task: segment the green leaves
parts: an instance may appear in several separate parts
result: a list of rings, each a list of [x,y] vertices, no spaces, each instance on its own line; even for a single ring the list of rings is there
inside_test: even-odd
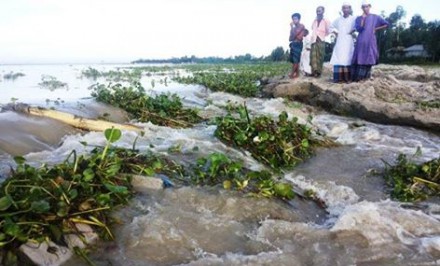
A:
[[[288,199],[292,199],[294,197],[294,193],[290,184],[284,183],[278,183],[274,185],[274,191],[277,196]]]
[[[44,213],[50,210],[50,205],[48,201],[44,200],[42,200],[38,201],[32,202],[31,207],[31,211],[35,212],[36,213]]]
[[[12,204],[12,202],[8,196],[4,196],[0,198],[0,211],[4,211],[8,209]]]
[[[120,130],[118,129],[112,128],[108,128],[110,129],[106,129],[104,133],[106,138],[108,142],[113,143],[117,141],[121,138],[122,134]]]
[[[278,171],[283,168],[290,169],[294,167],[305,159],[310,157],[317,142],[312,139],[312,130],[305,125],[298,124],[296,118],[289,120],[286,112],[280,113],[278,122],[267,116],[261,116],[250,119],[244,106],[235,111],[239,113],[239,118],[231,112],[226,116],[217,120],[217,128],[214,135],[224,143],[248,150],[254,158],[263,163]]]
[[[396,199],[406,202],[424,200],[431,196],[440,196],[440,157],[419,165],[408,159],[406,155],[400,154],[397,159],[395,164],[393,165],[386,163],[384,177],[391,189],[391,196]]]
[[[110,105],[121,108],[128,112],[132,118],[142,122],[147,122],[149,121],[157,125],[175,127],[179,128],[184,127],[189,127],[196,123],[203,121],[203,119],[197,115],[197,111],[192,109],[185,109],[180,98],[175,94],[161,94],[154,97],[148,96],[145,92],[145,90],[139,82],[133,82],[130,86],[125,87],[120,84],[110,85],[106,86],[101,84],[94,85],[92,95],[98,101],[110,104]]]
[[[20,156],[16,156],[15,155],[14,160],[18,165],[21,165],[25,163],[26,159],[24,157]]]
[[[192,75],[187,77],[176,77],[172,79],[178,82],[185,84],[199,84],[204,86],[213,91],[222,91],[247,97],[255,97],[260,93],[262,80],[263,80],[267,77],[271,77],[279,75],[285,75],[289,68],[289,64],[276,64],[255,64],[251,65],[247,64],[220,65],[208,66],[201,69],[196,66],[187,66],[185,70],[192,72]]]
[[[267,171],[251,171],[243,167],[242,163],[233,161],[225,155],[220,153],[214,153],[206,157],[199,158],[193,169],[192,178],[193,183],[199,185],[208,185],[213,186],[220,185],[227,190],[236,190],[245,192],[254,195],[265,197],[272,197],[274,196],[285,199],[291,199],[294,197],[294,193],[290,184],[284,183],[279,183],[273,178],[271,173]]]

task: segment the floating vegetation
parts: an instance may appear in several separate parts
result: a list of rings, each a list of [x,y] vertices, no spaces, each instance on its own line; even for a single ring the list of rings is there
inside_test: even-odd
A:
[[[216,73],[193,73],[193,77],[179,77],[175,78],[175,81],[186,84],[199,84],[204,86],[214,91],[222,91],[234,94],[236,94],[248,97],[252,96],[256,96],[259,90],[258,77],[253,73],[227,73],[220,72]]]
[[[13,171],[12,176],[2,183],[0,189],[0,246],[3,253],[8,253],[3,259],[10,259],[15,257],[14,253],[20,245],[29,241],[40,243],[49,239],[62,245],[62,235],[68,233],[75,233],[73,223],[83,223],[92,225],[102,239],[112,239],[113,237],[108,225],[111,220],[109,214],[111,209],[126,203],[131,196],[130,185],[130,178],[118,175],[123,167],[123,161],[115,156],[115,151],[109,148],[110,144],[118,140],[121,134],[119,130],[108,129],[105,133],[107,140],[107,146],[103,149],[95,149],[89,157],[81,156],[77,157],[74,150],[64,163],[51,167],[43,164],[39,169],[28,165],[22,157],[16,157],[17,168]],[[3,261],[3,265],[9,265],[7,261]],[[73,155],[73,162],[68,161]]]
[[[222,183],[224,189],[231,189],[245,192],[252,195],[267,197],[276,197],[288,199],[292,199],[294,195],[291,184],[275,180],[270,172],[266,171],[250,171],[244,168],[242,163],[233,161],[223,154],[219,153],[214,153],[206,157],[198,159],[196,165],[193,170],[193,175],[191,176],[192,182],[198,185],[205,185],[214,186]]]
[[[128,83],[137,82],[141,80],[143,70],[138,68],[128,69],[121,69],[106,71],[99,71],[93,68],[89,67],[88,69],[82,71],[81,76],[84,77],[95,80],[99,78],[104,78],[108,81],[117,82],[130,82]]]
[[[278,121],[274,121],[272,118],[265,116],[256,117],[252,119],[249,116],[246,105],[238,110],[238,117],[230,113],[224,117],[218,119],[215,134],[219,139],[227,144],[242,148],[250,152],[254,158],[276,170],[283,168],[291,169],[304,160],[312,155],[313,151],[313,146],[319,142],[312,138],[312,131],[308,126],[299,124],[296,117],[289,120],[286,112],[282,112],[279,116]]]
[[[257,96],[260,91],[262,82],[269,77],[280,75],[285,75],[289,68],[284,64],[257,64],[255,65],[219,65],[201,68],[201,66],[186,66],[185,69],[193,72],[192,75],[184,77],[175,77],[174,80],[184,84],[200,84],[214,91],[222,91],[248,97]]]
[[[53,91],[57,89],[67,88],[68,87],[67,83],[62,82],[58,80],[57,79],[56,77],[48,75],[42,75],[41,80],[41,81],[38,85],[43,88],[48,89],[51,91]]]
[[[145,92],[145,90],[139,82],[136,82],[127,87],[125,87],[120,84],[110,85],[106,86],[102,84],[94,85],[92,95],[98,101],[110,104],[110,105],[124,109],[130,114],[132,118],[142,122],[150,121],[152,123],[157,125],[175,127],[179,128],[184,127],[190,127],[197,123],[201,122],[203,119],[199,117],[196,110],[183,108],[181,100],[176,94],[161,94],[154,97],[148,96]]]
[[[13,81],[20,77],[24,77],[25,75],[25,74],[20,72],[14,73],[15,72],[11,72],[7,74],[5,74],[3,75],[3,79],[7,80],[11,80]]]
[[[0,255],[3,265],[18,263],[17,251],[21,244],[30,242],[39,243],[50,241],[62,246],[67,245],[62,237],[68,234],[79,234],[75,228],[75,223],[89,224],[102,240],[112,240],[114,237],[110,227],[113,222],[110,211],[127,204],[134,194],[131,183],[132,175],[154,176],[164,175],[181,184],[216,186],[229,190],[234,190],[258,197],[276,197],[282,199],[293,199],[294,193],[291,184],[275,179],[270,171],[251,171],[243,167],[242,163],[233,161],[224,154],[216,153],[197,159],[196,163],[185,168],[168,159],[156,156],[150,153],[140,154],[135,148],[136,140],[132,149],[114,148],[110,145],[121,138],[121,131],[113,128],[104,132],[107,142],[106,147],[96,147],[87,155],[78,156],[73,150],[64,162],[50,167],[45,164],[38,168],[28,165],[23,157],[15,157],[17,166],[9,178],[0,185]],[[86,258],[86,252],[76,250],[78,254]]]
[[[25,159],[21,157],[16,157],[17,168],[13,171],[12,175],[1,184],[0,192],[0,258],[3,257],[3,265],[10,265],[9,262],[18,260],[15,253],[20,245],[29,241],[39,243],[50,240],[60,245],[65,245],[62,238],[66,234],[77,233],[74,227],[74,223],[82,223],[90,225],[98,234],[101,239],[108,240],[114,239],[109,226],[112,222],[110,212],[119,206],[125,205],[133,195],[131,184],[131,174],[152,176],[158,173],[177,177],[182,175],[183,169],[178,165],[168,160],[157,157],[150,154],[140,154],[135,150],[130,150],[110,147],[111,143],[116,142],[121,136],[121,131],[114,129],[106,129],[105,134],[107,141],[107,146],[94,148],[88,156],[78,156],[74,150],[63,163],[50,167],[45,164],[38,168],[33,167],[25,163]]]
[[[431,196],[440,196],[440,157],[425,163],[417,164],[410,160],[405,154],[400,154],[397,159],[395,165],[390,164],[385,162],[386,166],[384,177],[391,188],[391,194],[392,198],[405,202],[424,200]]]

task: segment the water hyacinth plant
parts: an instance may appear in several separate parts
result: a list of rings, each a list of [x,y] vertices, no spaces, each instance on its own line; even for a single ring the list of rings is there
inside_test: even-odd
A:
[[[431,196],[440,196],[440,157],[421,164],[415,164],[412,160],[408,159],[406,155],[401,154],[397,157],[395,165],[385,162],[386,167],[384,177],[391,189],[391,197],[400,201],[407,202],[424,200]]]
[[[313,146],[318,143],[312,137],[312,131],[308,126],[297,123],[297,117],[289,120],[286,112],[281,113],[276,121],[269,117],[265,116],[261,116],[251,119],[245,105],[238,110],[238,116],[234,115],[230,113],[224,117],[218,119],[215,134],[219,139],[227,144],[244,149],[250,152],[254,158],[276,170],[283,168],[290,169],[294,167],[305,159],[310,157],[313,152]]]
[[[233,161],[225,155],[220,153],[214,153],[208,156],[198,159],[192,171],[193,173],[191,177],[193,183],[199,185],[207,185],[214,186],[222,183],[224,189],[231,189],[245,192],[252,195],[267,197],[275,197],[288,199],[292,199],[294,195],[291,184],[275,180],[269,171],[250,171],[244,168],[242,163]]]
[[[106,86],[102,84],[97,84],[92,87],[93,90],[92,95],[97,101],[106,103],[119,108],[123,109],[129,113],[133,119],[142,122],[150,122],[157,125],[175,127],[179,128],[184,127],[189,127],[204,120],[197,115],[197,111],[193,109],[188,109],[184,108],[180,98],[174,94],[161,94],[154,97],[150,96],[145,93],[145,90],[139,82],[135,82],[129,86],[125,86],[118,84]]]
[[[178,82],[185,84],[200,84],[214,91],[221,91],[248,97],[255,97],[260,93],[261,87],[265,79],[275,76],[280,76],[285,75],[289,66],[285,64],[271,64],[239,65],[220,65],[204,66],[202,69],[200,65],[186,66],[183,68],[191,73],[191,75],[185,76],[180,76],[172,79]]]
[[[62,82],[57,79],[56,77],[48,75],[44,75],[41,77],[41,81],[38,85],[42,88],[47,89],[51,91],[53,91],[57,89],[66,88],[68,87],[67,83]]]

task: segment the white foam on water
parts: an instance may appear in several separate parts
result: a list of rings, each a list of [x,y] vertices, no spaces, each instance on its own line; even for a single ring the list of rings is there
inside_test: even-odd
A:
[[[208,99],[214,105],[221,107],[225,107],[230,104],[234,106],[243,106],[245,103],[250,115],[264,115],[272,117],[277,119],[281,112],[286,112],[289,116],[289,118],[298,117],[298,123],[306,124],[308,114],[300,109],[287,106],[282,98],[269,99],[253,98],[246,98],[222,92],[216,92],[209,94]]]
[[[322,182],[318,183],[307,179],[303,176],[295,176],[291,173],[284,176],[284,179],[290,182],[295,186],[300,188],[302,191],[310,190],[316,193],[316,196],[325,203],[327,207],[327,211],[330,213],[331,217],[337,217],[346,207],[359,201],[359,197],[352,188],[346,186],[336,185],[333,181]]]
[[[391,126],[375,124],[352,118],[342,117],[331,115],[319,115],[313,118],[312,123],[322,132],[342,145],[352,145],[361,150],[376,150],[381,152],[385,155],[402,153],[410,155],[415,154],[419,148],[423,154],[417,160],[425,161],[437,158],[440,154],[440,137],[431,133],[407,127]]]
[[[144,128],[144,136],[134,132],[128,131],[123,131],[121,139],[111,145],[129,149],[133,148],[133,144],[136,140],[135,148],[142,152],[150,150],[157,153],[170,154],[169,149],[176,148],[180,154],[196,155],[198,157],[203,157],[215,152],[219,152],[227,154],[232,159],[242,161],[247,168],[257,171],[266,168],[252,158],[249,153],[232,148],[224,144],[214,137],[214,133],[216,126],[209,126],[201,128],[175,129],[154,125],[150,123],[139,123],[135,125]],[[79,134],[67,136],[64,137],[60,146],[51,151],[46,150],[41,152],[29,153],[25,157],[30,163],[34,162],[36,166],[39,163],[58,163],[64,161],[67,156],[74,150],[79,154],[83,154],[98,146],[102,147],[106,145],[106,141],[103,132],[90,132],[83,135]],[[81,142],[88,143],[85,147]]]

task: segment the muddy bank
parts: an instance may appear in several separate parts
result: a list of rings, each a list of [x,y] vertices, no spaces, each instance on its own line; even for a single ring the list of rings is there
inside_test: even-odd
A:
[[[331,82],[331,68],[327,66],[324,75],[319,79],[304,77],[295,80],[285,79],[274,79],[268,81],[263,90],[265,95],[269,97],[285,97],[311,105],[320,107],[330,112],[340,115],[358,117],[375,123],[411,126],[436,132],[440,132],[440,108],[431,105],[440,103],[440,68],[425,69],[420,67],[406,66],[395,66],[379,65],[373,69],[373,78],[364,82],[345,84],[335,84]]]

